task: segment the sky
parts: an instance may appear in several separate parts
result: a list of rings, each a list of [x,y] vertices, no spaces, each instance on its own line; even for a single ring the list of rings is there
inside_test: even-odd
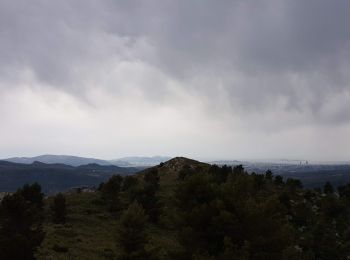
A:
[[[202,159],[298,159],[320,161],[350,161],[350,0],[269,0],[263,1],[241,0],[177,0],[70,0],[31,0],[0,0],[0,158],[15,156],[32,156],[42,154],[67,154],[110,159],[133,155],[153,155],[184,156]]]

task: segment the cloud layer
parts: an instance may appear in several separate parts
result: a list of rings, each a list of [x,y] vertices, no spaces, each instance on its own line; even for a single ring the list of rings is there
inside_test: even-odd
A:
[[[298,0],[242,1],[169,1],[118,1],[104,0],[48,1],[0,0],[0,114],[3,119],[0,131],[3,147],[0,155],[30,155],[50,152],[89,155],[111,158],[129,154],[177,154],[200,157],[251,158],[293,157],[320,160],[346,160],[350,155],[350,115],[348,111],[350,102],[350,14],[350,2],[340,0],[333,1],[319,0],[304,1]]]

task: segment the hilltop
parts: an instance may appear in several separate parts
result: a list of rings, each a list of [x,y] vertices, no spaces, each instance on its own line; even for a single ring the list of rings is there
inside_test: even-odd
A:
[[[200,162],[195,160],[183,157],[176,157],[165,162],[140,172],[142,174],[156,169],[159,173],[161,183],[171,182],[175,180],[183,169],[187,169],[195,171],[207,171],[211,165],[224,165],[233,166],[242,165],[248,173],[264,174],[266,171],[271,170],[274,174],[283,176],[286,179],[291,178],[295,178],[301,181],[305,188],[321,188],[326,182],[330,182],[333,186],[337,187],[350,182],[350,164],[332,164],[328,165],[314,164],[307,165],[289,164],[256,163],[252,163],[244,161],[217,161],[209,163]]]
[[[136,174],[139,175],[139,178],[143,178],[143,176],[147,173],[155,170],[158,172],[160,179],[160,183],[163,185],[168,184],[172,184],[178,177],[180,173],[184,168],[189,169],[200,172],[208,170],[210,166],[210,164],[205,163],[201,162],[191,159],[183,157],[176,157],[174,158],[169,160],[156,166],[148,168]]]

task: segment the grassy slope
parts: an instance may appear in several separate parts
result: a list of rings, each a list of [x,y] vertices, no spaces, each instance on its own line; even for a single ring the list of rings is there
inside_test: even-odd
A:
[[[115,216],[108,212],[104,206],[99,203],[99,193],[82,193],[80,194],[73,194],[67,195],[68,218],[66,224],[53,224],[47,209],[47,220],[44,227],[46,235],[44,240],[36,255],[39,260],[44,260],[55,259],[53,260],[74,259],[94,260],[103,259],[115,259],[118,253],[118,249],[115,240],[115,236],[117,228],[119,216]],[[176,248],[177,244],[171,231],[149,225],[147,230],[149,242],[145,250],[156,252],[160,259],[167,259],[168,248]],[[69,250],[66,252],[58,252],[54,250],[55,245]],[[51,199],[49,199],[47,204],[49,204]]]
[[[47,220],[45,224],[45,230],[46,234],[45,239],[37,255],[37,259],[108,259],[108,255],[112,255],[116,252],[114,235],[117,223],[117,218],[108,212],[99,201],[99,194],[95,193],[83,193],[79,194],[71,194],[66,196],[68,210],[67,223],[63,225],[53,224],[50,220],[49,211],[47,211]],[[68,252],[57,252],[52,248],[56,245],[68,249]],[[51,203],[49,199],[47,204]]]
[[[48,207],[52,201],[52,198],[48,198],[46,202],[46,221],[44,227],[46,235],[41,247],[37,254],[37,259],[82,259],[86,260],[93,259],[110,259],[118,254],[118,249],[115,240],[115,235],[117,228],[119,215],[118,217],[108,212],[105,206],[101,202],[100,195],[97,191],[96,193],[82,193],[66,194],[67,206],[68,211],[67,216],[67,223],[63,225],[53,224],[51,220],[50,211]],[[160,166],[155,166],[158,170],[160,177],[160,183],[161,189],[159,194],[161,201],[171,196],[173,187],[176,181],[177,176],[183,165],[188,165],[193,168],[200,167],[205,169],[209,165],[184,158],[175,158]],[[176,249],[178,245],[171,231],[160,227],[167,226],[167,217],[163,217],[157,227],[149,225],[147,231],[149,238],[149,242],[146,248],[149,251],[156,251],[160,259],[167,259],[168,248]],[[55,245],[69,250],[66,252],[58,252],[53,249]],[[139,178],[142,179],[145,172],[151,169],[146,169],[138,174]],[[163,212],[164,215],[171,215],[171,212]]]

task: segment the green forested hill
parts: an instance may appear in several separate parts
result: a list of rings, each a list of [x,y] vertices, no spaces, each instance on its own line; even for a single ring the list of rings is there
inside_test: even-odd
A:
[[[38,259],[82,259],[83,255],[85,259],[108,259],[113,256],[117,255],[118,249],[115,240],[116,232],[120,213],[110,212],[101,198],[101,191],[94,193],[76,193],[66,194],[68,214],[66,224],[54,224],[50,219],[50,209],[46,208],[46,220],[44,226],[46,236],[42,245],[37,254]],[[136,175],[138,179],[143,180],[145,174],[156,169],[160,177],[160,184],[161,188],[158,195],[164,200],[169,199],[168,195],[175,186],[179,172],[185,167],[202,171],[204,169],[208,170],[210,165],[185,158],[177,158],[166,163],[143,171]],[[148,246],[150,250],[157,249],[172,247],[176,248],[177,243],[173,231],[157,227],[157,225],[149,225],[147,231],[152,238]],[[52,196],[46,200],[48,206],[52,201]],[[60,251],[68,251],[66,252],[58,252],[53,249],[61,248]]]
[[[327,183],[322,190],[303,189],[300,181],[293,179],[285,180],[269,171],[263,174],[247,174],[242,167],[213,166],[184,158],[175,158],[165,163],[143,171],[135,176],[114,176],[108,182],[101,184],[98,192],[64,194],[66,212],[64,220],[58,221],[54,218],[57,214],[57,196],[44,199],[42,225],[45,235],[40,246],[35,252],[36,259],[265,259],[349,259],[350,251],[350,184],[336,189]],[[4,227],[6,216],[12,212],[7,199],[5,204],[1,207],[0,227]],[[1,247],[9,238],[0,236],[0,255],[5,252]],[[27,192],[20,191],[19,195],[28,199]],[[22,231],[21,236],[29,238],[28,234]]]

